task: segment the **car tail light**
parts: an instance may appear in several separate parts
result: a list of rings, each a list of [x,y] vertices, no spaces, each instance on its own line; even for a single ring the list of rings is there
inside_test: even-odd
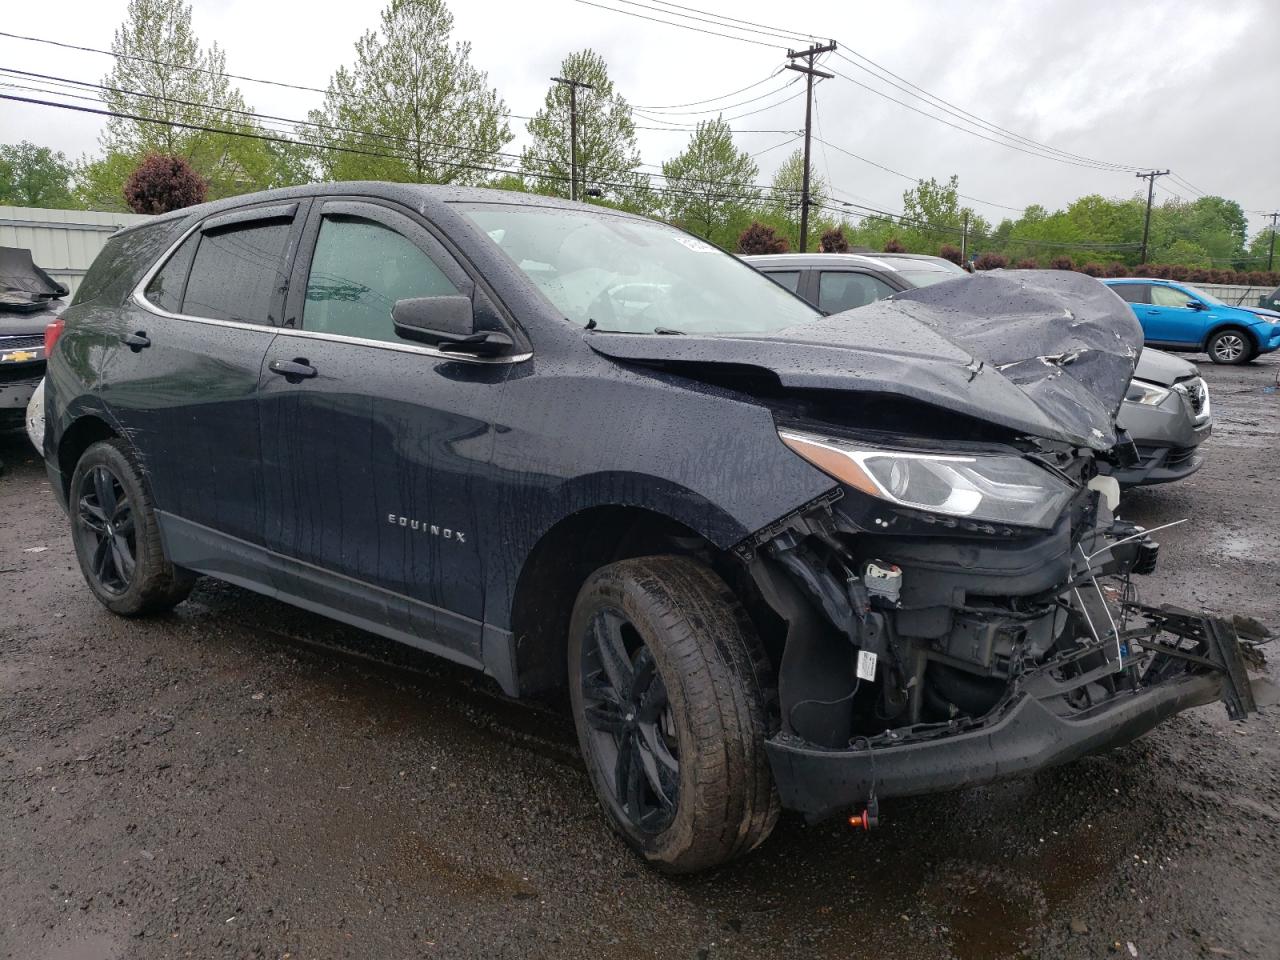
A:
[[[44,353],[46,358],[51,356],[54,346],[64,330],[65,323],[62,317],[58,317],[46,325],[44,333]]]

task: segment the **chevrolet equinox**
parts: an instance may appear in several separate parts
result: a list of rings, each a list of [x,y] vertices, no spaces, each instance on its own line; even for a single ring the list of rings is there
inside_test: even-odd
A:
[[[1158,546],[1146,531],[1118,517],[1114,468],[1132,454],[1113,427],[1143,336],[1129,308],[1096,280],[1061,271],[962,278],[829,318],[738,259],[676,228],[606,208],[478,189],[344,182],[239,197],[161,215],[113,235],[69,305],[49,327],[43,451],[88,587],[111,612],[132,617],[180,604],[198,575],[214,576],[484,671],[510,696],[568,696],[588,774],[613,827],[651,862],[676,873],[708,868],[760,845],[783,809],[873,826],[880,801],[1018,776],[1135,738],[1178,710],[1222,698],[1235,719],[1253,710],[1257,640],[1204,613],[1136,604],[1129,578],[1154,570]]]

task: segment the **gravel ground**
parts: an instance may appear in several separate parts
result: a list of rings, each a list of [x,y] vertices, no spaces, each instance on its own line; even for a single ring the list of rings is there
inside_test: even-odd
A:
[[[868,835],[787,818],[756,855],[707,876],[671,881],[652,872],[614,840],[597,810],[565,716],[506,701],[478,677],[245,591],[206,580],[173,614],[137,623],[116,619],[90,599],[75,563],[65,522],[25,441],[0,440],[0,590],[0,955],[13,958],[290,957],[894,957],[986,959],[1011,957],[1280,957],[1280,718],[1277,710],[1237,726],[1215,705],[1176,718],[1133,745],[1022,782],[882,805],[883,828]],[[1217,426],[1204,470],[1181,484],[1130,495],[1122,514],[1149,526],[1188,516],[1192,521],[1161,534],[1161,570],[1144,582],[1145,597],[1248,614],[1280,626],[1280,505],[1272,486],[1280,476],[1278,359],[1241,369],[1208,368]]]

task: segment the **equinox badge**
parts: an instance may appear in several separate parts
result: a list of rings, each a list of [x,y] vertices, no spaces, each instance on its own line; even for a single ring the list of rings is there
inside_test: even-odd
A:
[[[461,531],[441,527],[437,525],[425,523],[415,519],[388,513],[388,523],[414,531],[420,531],[435,536],[461,543],[466,543],[466,535]]]

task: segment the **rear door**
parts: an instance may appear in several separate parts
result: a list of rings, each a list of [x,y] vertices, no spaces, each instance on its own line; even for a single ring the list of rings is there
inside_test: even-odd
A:
[[[816,305],[829,315],[863,306],[892,295],[897,289],[881,278],[869,272],[850,269],[835,270],[820,270],[818,277]]]
[[[285,301],[289,260],[296,246],[307,201],[254,206],[206,220],[189,231],[145,279],[139,295],[126,304],[125,345],[115,351],[104,373],[102,396],[146,465],[167,538],[183,523],[237,538],[261,543],[263,523],[257,396],[263,359],[275,333]]]
[[[307,225],[286,312],[288,326],[272,346],[263,372],[262,407],[269,548],[288,559],[285,591],[302,602],[471,665],[479,665],[483,590],[480,543],[492,516],[477,488],[490,457],[495,417],[510,360],[452,356],[396,336],[390,309],[399,299],[460,294],[476,297],[478,325],[498,322],[492,303],[428,227],[405,211],[370,201],[335,199],[317,203]]]

